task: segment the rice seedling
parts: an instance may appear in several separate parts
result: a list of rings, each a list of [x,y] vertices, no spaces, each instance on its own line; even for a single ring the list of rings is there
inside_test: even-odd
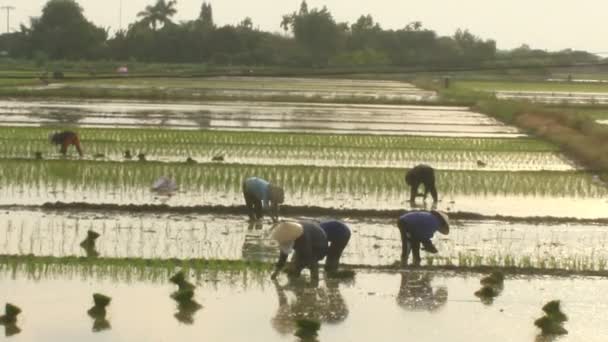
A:
[[[65,193],[89,191],[95,193],[117,193],[125,199],[137,200],[138,196],[147,194],[151,182],[160,175],[171,174],[184,192],[230,193],[239,197],[241,180],[250,175],[255,175],[283,185],[289,197],[325,198],[326,193],[336,194],[353,199],[373,196],[380,202],[397,202],[404,197],[405,187],[403,179],[405,169],[296,166],[270,165],[200,163],[193,167],[184,168],[182,163],[160,163],[150,162],[130,163],[79,161],[40,161],[35,163],[21,160],[1,160],[0,185],[9,188],[16,186],[35,189],[56,189]],[[585,172],[516,172],[441,171],[436,182],[443,193],[463,195],[501,195],[599,198],[608,195],[608,188],[595,184],[592,180],[592,174]]]
[[[0,324],[4,325],[15,324],[17,321],[17,316],[23,311],[18,307],[10,303],[6,303],[5,306],[5,314],[1,316],[0,317]]]
[[[542,309],[544,311],[545,315],[534,322],[537,327],[541,329],[541,334],[545,336],[548,335],[563,335],[569,332],[563,327],[563,323],[568,320],[567,316],[561,311],[561,304],[559,300],[553,300],[544,305]]]
[[[8,303],[5,306],[5,314],[0,317],[0,325],[4,326],[5,332],[5,337],[10,337],[14,335],[18,334],[22,331],[17,325],[17,317],[22,311],[20,308],[12,304]]]
[[[87,311],[89,316],[94,319],[93,328],[92,327],[93,332],[97,332],[110,329],[111,327],[110,323],[106,318],[107,313],[106,308],[111,302],[111,298],[103,294],[95,293],[93,296],[94,306]]]

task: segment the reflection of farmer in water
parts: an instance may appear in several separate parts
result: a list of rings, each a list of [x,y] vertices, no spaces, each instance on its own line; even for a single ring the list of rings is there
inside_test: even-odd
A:
[[[279,301],[279,305],[276,313],[271,322],[273,327],[279,334],[286,335],[290,335],[294,333],[296,329],[295,321],[302,318],[317,319],[323,323],[338,324],[342,322],[348,317],[349,311],[345,301],[340,292],[339,287],[339,282],[334,280],[328,280],[325,288],[310,287],[296,281],[289,282],[286,286],[280,286],[276,280],[274,283]],[[288,295],[290,291],[295,298],[290,302]]]
[[[434,311],[440,308],[446,304],[448,296],[448,291],[446,287],[438,287],[434,289],[431,285],[432,275],[426,272],[410,272],[401,274],[401,282],[399,292],[397,296],[397,304],[404,309],[414,311]]]
[[[430,192],[434,202],[438,202],[438,197],[436,188],[435,183],[435,178],[434,169],[427,165],[422,164],[416,166],[407,172],[405,178],[406,184],[410,186],[410,202],[414,203],[416,197],[423,197],[425,201],[427,196],[429,192]],[[424,185],[425,190],[424,194],[419,194],[418,189],[421,184]]]
[[[278,205],[284,202],[284,192],[282,188],[271,183],[263,179],[256,177],[249,177],[243,183],[243,192],[249,217],[252,220],[263,218],[263,210],[271,209],[271,216],[275,223],[278,219]]]
[[[78,134],[72,131],[63,131],[61,132],[49,133],[49,141],[53,144],[61,146],[60,151],[63,155],[66,155],[67,149],[70,145],[74,145],[78,152],[81,157],[84,155],[81,148],[80,141]]]
[[[420,247],[421,243],[426,253],[437,253],[438,251],[431,241],[436,230],[445,235],[449,234],[449,220],[448,215],[444,212],[432,210],[434,211],[418,211],[405,214],[400,217],[397,224],[401,235],[402,244],[401,265],[407,266],[410,250],[413,255],[413,264],[418,267],[421,261],[420,254]]]
[[[306,268],[310,269],[311,278],[314,282],[318,281],[319,276],[318,271],[318,262],[326,256],[328,248],[327,236],[324,231],[318,224],[311,222],[304,222],[300,223],[292,222],[282,222],[275,225],[273,229],[272,238],[279,243],[280,255],[274,271],[271,278],[275,279],[286,264],[289,254],[295,250],[295,254],[292,260],[293,266],[288,272],[289,277],[299,277],[303,269]]]

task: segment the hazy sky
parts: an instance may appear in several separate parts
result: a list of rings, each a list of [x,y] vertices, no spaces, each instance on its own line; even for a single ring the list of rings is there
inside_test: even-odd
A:
[[[476,35],[497,40],[498,48],[513,48],[525,43],[537,48],[555,50],[567,48],[582,49],[592,52],[608,52],[608,27],[605,23],[608,4],[607,0],[530,0],[416,0],[308,0],[309,8],[326,6],[338,21],[354,22],[361,14],[370,14],[385,28],[401,28],[411,21],[421,21],[426,28],[432,29],[443,35],[450,35],[458,28],[466,28]],[[247,16],[251,17],[255,26],[267,31],[278,31],[282,15],[298,9],[301,0],[207,0],[213,7],[215,23],[220,24],[235,24]],[[101,27],[119,28],[119,9],[121,0],[76,0],[84,9],[88,19]],[[0,0],[0,6],[11,5],[16,7],[11,16],[11,28],[17,29],[19,23],[29,23],[29,17],[39,16],[46,0]],[[122,0],[123,13],[122,20],[124,28],[136,19],[136,14],[149,4],[153,4],[156,0]],[[178,0],[177,21],[190,20],[198,16],[202,0]],[[0,18],[0,31],[6,31],[6,17],[4,11]]]

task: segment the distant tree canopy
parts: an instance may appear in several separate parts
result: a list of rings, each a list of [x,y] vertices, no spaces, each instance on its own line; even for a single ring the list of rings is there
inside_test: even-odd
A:
[[[26,51],[21,51],[28,56],[33,56],[37,53],[45,53],[50,59],[94,58],[103,53],[103,46],[107,39],[107,32],[103,29],[95,26],[84,17],[82,8],[73,0],[49,0],[43,9],[41,17],[31,19],[30,28],[22,27],[22,33],[21,38],[25,40],[22,45]]]
[[[585,52],[568,50],[552,53],[524,46],[510,51],[497,51],[495,40],[482,40],[467,30],[457,30],[453,36],[438,36],[434,31],[424,28],[422,22],[405,22],[402,29],[386,30],[369,15],[362,15],[352,24],[337,22],[327,8],[310,8],[304,0],[297,11],[284,15],[279,25],[287,34],[265,32],[256,28],[251,18],[247,17],[235,25],[216,26],[210,3],[203,2],[198,17],[190,21],[175,23],[170,19],[176,14],[176,0],[159,0],[153,5],[146,6],[138,15],[138,20],[109,39],[107,31],[94,25],[85,18],[82,9],[75,0],[49,0],[44,7],[40,18],[31,18],[29,27],[22,25],[20,31],[0,36],[0,49],[15,58],[56,59],[74,60],[79,59],[134,60],[153,62],[178,62],[249,65],[318,67],[331,66],[410,66],[417,67],[501,65],[529,62],[541,64],[587,62],[597,61],[599,57]]]

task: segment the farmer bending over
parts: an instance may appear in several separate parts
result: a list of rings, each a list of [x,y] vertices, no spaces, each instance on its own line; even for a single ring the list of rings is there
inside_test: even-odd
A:
[[[67,152],[67,148],[71,145],[75,146],[81,158],[83,155],[78,134],[72,131],[63,131],[61,132],[49,133],[49,141],[53,144],[61,146],[60,151],[65,157]]]
[[[405,178],[406,184],[411,187],[410,194],[410,202],[414,203],[416,197],[422,197],[423,195],[425,201],[429,192],[430,192],[434,202],[438,202],[438,198],[437,191],[435,185],[435,178],[434,169],[427,165],[421,164],[416,166],[407,172]],[[423,183],[425,190],[424,194],[418,194],[418,187]]]
[[[318,269],[318,262],[326,256],[328,249],[327,237],[324,231],[318,224],[311,222],[304,222],[300,223],[292,222],[281,222],[275,225],[272,234],[272,238],[279,243],[280,255],[274,271],[270,279],[275,279],[286,263],[289,255],[292,251],[296,251],[292,261],[294,267],[287,272],[290,277],[299,277],[304,268],[309,268],[311,275],[312,282],[317,282],[319,278]]]
[[[340,258],[351,237],[351,232],[348,226],[339,220],[331,219],[329,220],[321,221],[319,225],[325,233],[329,244],[328,248],[327,257],[325,264],[325,272],[336,272],[338,268]]]
[[[263,218],[263,210],[271,209],[271,218],[275,223],[278,219],[278,205],[284,202],[284,192],[282,188],[274,185],[263,179],[256,177],[249,177],[243,183],[243,193],[249,217],[252,220]]]
[[[401,235],[402,244],[401,265],[407,267],[410,251],[412,251],[413,257],[413,264],[418,267],[421,261],[420,254],[420,245],[422,244],[425,251],[434,254],[438,252],[431,240],[436,230],[445,235],[449,234],[449,220],[448,215],[444,212],[434,211],[418,211],[405,214],[400,217],[397,224]]]

